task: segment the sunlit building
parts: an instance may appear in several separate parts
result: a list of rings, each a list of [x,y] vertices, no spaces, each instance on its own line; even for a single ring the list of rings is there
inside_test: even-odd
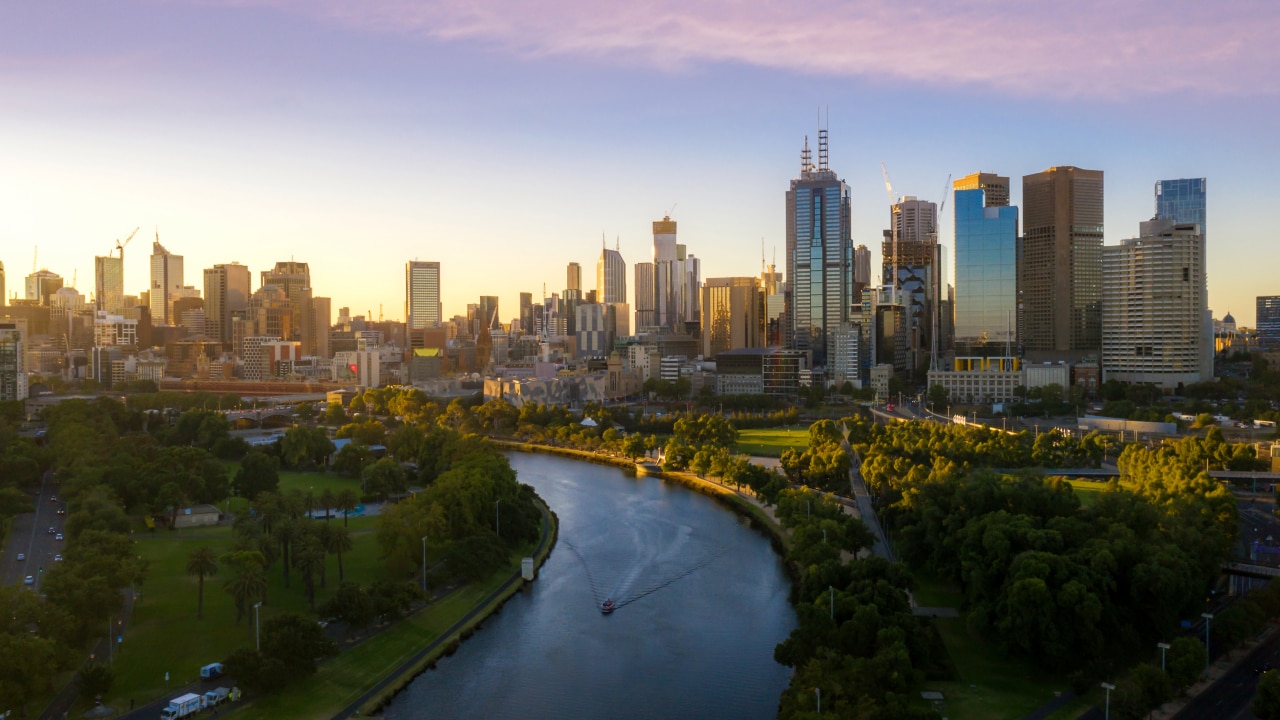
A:
[[[957,181],[954,197],[956,280],[954,318],[956,354],[963,356],[1010,356],[1016,348],[1015,325],[1017,307],[1017,244],[1018,208],[1007,205],[1008,178],[1004,178],[1005,205],[992,205],[986,189],[960,189],[961,181]]]

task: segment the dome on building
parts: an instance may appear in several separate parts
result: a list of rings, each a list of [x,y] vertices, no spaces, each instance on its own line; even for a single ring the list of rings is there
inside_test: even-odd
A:
[[[1224,324],[1228,324],[1235,325],[1235,320],[1228,310],[1228,313],[1223,317],[1222,322]]]

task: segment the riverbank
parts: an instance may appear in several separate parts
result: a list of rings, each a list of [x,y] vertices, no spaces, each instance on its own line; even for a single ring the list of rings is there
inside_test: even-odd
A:
[[[631,459],[571,448],[518,441],[489,438],[498,447],[523,452],[548,454],[621,468],[628,471],[651,476],[679,485],[712,498],[724,506],[749,520],[753,528],[763,531],[769,537],[779,555],[785,557],[791,541],[789,533],[780,525],[772,508],[767,506],[747,488],[732,488],[717,480],[706,478],[687,472],[673,472],[644,468]]]

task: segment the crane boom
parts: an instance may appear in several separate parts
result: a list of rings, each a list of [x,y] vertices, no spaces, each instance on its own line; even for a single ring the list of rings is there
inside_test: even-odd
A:
[[[118,251],[119,257],[122,261],[123,259],[124,249],[131,241],[140,229],[140,227],[136,227],[126,238],[122,243],[119,239],[116,242],[116,251]]]

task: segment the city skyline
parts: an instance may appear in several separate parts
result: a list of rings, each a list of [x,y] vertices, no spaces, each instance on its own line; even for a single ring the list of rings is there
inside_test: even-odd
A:
[[[0,151],[0,254],[14,291],[39,245],[40,264],[92,292],[93,261],[140,224],[186,262],[189,285],[207,267],[239,261],[258,273],[290,255],[310,263],[319,293],[356,313],[402,319],[401,266],[417,256],[442,263],[444,316],[460,314],[481,295],[497,295],[509,322],[521,292],[560,292],[567,261],[591,267],[603,230],[630,266],[650,259],[651,223],[670,212],[707,278],[758,275],[762,237],[767,261],[785,254],[784,194],[804,134],[816,140],[819,105],[829,106],[832,168],[851,186],[853,243],[878,251],[888,204],[878,162],[886,161],[896,193],[940,203],[946,177],[984,171],[1015,178],[1065,164],[1106,172],[1106,245],[1116,245],[1153,214],[1151,186],[1162,179],[1204,177],[1213,182],[1214,233],[1208,239],[1209,307],[1253,326],[1254,297],[1277,292],[1261,262],[1278,150],[1264,126],[1278,102],[1271,78],[1278,60],[1262,41],[1280,22],[1269,7],[1240,23],[1245,4],[1214,9],[1146,4],[1118,18],[1089,3],[1068,12],[931,9],[917,29],[937,46],[905,55],[888,40],[817,55],[787,41],[710,43],[699,20],[725,19],[732,38],[757,38],[774,24],[799,27],[803,38],[874,35],[910,10],[873,11],[855,2],[810,27],[757,8],[731,12],[714,2],[678,12],[661,4],[652,22],[606,27],[575,47],[555,23],[575,16],[567,4],[535,18],[516,6],[508,23],[478,22],[470,9],[372,2],[348,11],[326,4],[123,4],[69,14],[43,7],[13,8],[0,35],[0,84],[10,104],[0,123],[7,136],[24,138]],[[1009,63],[947,63],[985,34],[960,32],[987,16],[1008,39]],[[135,241],[124,260],[124,292],[134,295],[147,285],[146,251]],[[512,191],[497,217],[478,204],[496,168]],[[1036,50],[1045,33],[1076,51],[1074,64],[1048,62]],[[151,30],[149,44],[123,51],[106,38],[141,25]],[[1175,55],[1123,51],[1152,37],[1180,49]],[[940,217],[940,239],[954,258],[950,212]],[[550,30],[531,39],[512,40],[521,23]],[[641,33],[666,21],[670,33]],[[1015,181],[1010,204],[1024,205]]]

